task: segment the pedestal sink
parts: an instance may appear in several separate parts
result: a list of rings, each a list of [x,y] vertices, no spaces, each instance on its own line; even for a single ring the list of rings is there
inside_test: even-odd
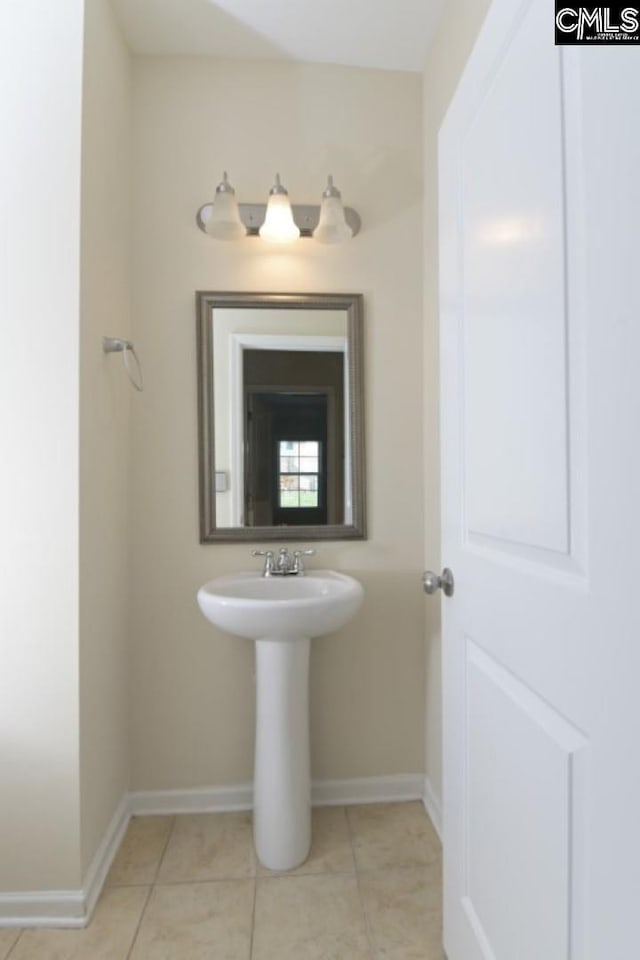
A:
[[[254,840],[259,859],[267,867],[277,870],[293,869],[305,860],[310,849],[311,835],[308,688],[310,639],[338,630],[353,617],[362,604],[363,588],[356,579],[330,570],[310,570],[303,576],[264,577],[258,572],[222,576],[202,586],[196,595],[201,611],[210,622],[227,632],[256,641],[256,731],[254,787]]]

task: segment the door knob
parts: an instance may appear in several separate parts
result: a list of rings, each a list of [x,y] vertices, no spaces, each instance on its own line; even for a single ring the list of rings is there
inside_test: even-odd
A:
[[[452,571],[448,568],[444,568],[441,575],[439,575],[429,570],[425,571],[423,578],[423,584],[424,592],[429,595],[436,593],[438,589],[442,589],[446,597],[452,596],[454,592],[454,579]]]

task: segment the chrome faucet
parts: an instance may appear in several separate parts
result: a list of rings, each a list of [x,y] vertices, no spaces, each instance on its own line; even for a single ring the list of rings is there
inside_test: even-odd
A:
[[[280,576],[305,576],[304,557],[314,555],[315,549],[301,550],[295,550],[291,556],[287,547],[280,547],[276,561],[273,550],[252,550],[252,556],[265,556],[263,572],[263,577]]]

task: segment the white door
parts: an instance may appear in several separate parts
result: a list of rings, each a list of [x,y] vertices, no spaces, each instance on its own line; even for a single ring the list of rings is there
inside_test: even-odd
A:
[[[456,576],[454,597],[443,598],[445,945],[449,960],[627,960],[640,956],[640,274],[640,49],[632,44],[583,47],[554,47],[554,7],[548,0],[495,0],[440,133],[443,560]]]

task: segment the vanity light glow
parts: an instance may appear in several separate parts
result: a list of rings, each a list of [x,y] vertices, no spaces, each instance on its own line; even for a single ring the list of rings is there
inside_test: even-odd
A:
[[[271,242],[286,243],[298,239],[300,235],[300,228],[295,224],[287,190],[281,185],[279,173],[277,174],[274,185],[270,190],[265,219],[259,231],[260,238]]]
[[[329,174],[327,186],[322,194],[321,205],[291,204],[288,193],[277,174],[266,203],[237,203],[234,190],[225,172],[216,189],[214,200],[199,208],[196,218],[197,226],[211,238],[218,240],[239,240],[245,237],[259,237],[268,242],[283,244],[291,243],[299,238],[312,238],[323,244],[336,244],[350,239],[358,233],[361,227],[361,219],[356,211],[343,205],[340,191],[334,186],[333,177]]]

